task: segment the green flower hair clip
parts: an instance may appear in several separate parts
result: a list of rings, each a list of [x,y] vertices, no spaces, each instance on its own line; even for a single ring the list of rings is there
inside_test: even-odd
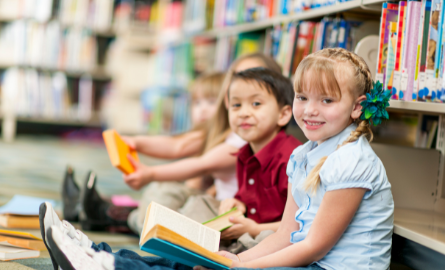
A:
[[[389,119],[388,113],[385,109],[389,106],[389,102],[391,91],[384,91],[381,83],[378,81],[373,84],[373,88],[370,93],[366,94],[367,99],[360,103],[362,106],[362,113],[359,119],[367,120],[375,126],[381,124],[382,119]]]

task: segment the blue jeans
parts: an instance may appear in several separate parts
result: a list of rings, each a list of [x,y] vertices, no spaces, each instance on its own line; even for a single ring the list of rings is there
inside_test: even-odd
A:
[[[124,249],[122,249],[115,253],[112,253],[111,247],[106,243],[103,242],[97,245],[93,242],[92,247],[95,251],[100,251],[102,250],[113,254],[115,258],[115,270],[125,270],[129,269],[136,270],[192,270],[191,267],[162,258],[158,257],[150,256],[143,257],[132,251]],[[305,267],[292,268],[288,267],[281,267],[265,268],[271,270],[322,270],[324,269],[315,264]],[[249,269],[247,268],[232,268],[235,269]]]

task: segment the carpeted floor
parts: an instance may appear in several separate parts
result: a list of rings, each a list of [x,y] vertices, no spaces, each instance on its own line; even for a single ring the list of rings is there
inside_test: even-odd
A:
[[[142,192],[131,190],[122,180],[122,174],[118,170],[111,166],[104,144],[86,142],[61,140],[53,137],[18,137],[16,141],[10,144],[0,141],[0,205],[5,203],[16,194],[55,199],[58,203],[55,207],[57,212],[61,210],[60,197],[60,191],[65,169],[69,163],[74,169],[77,183],[81,186],[88,171],[93,170],[98,174],[98,190],[101,195],[108,196],[115,194],[127,194],[138,200]],[[138,237],[105,233],[86,233],[95,243],[104,241],[110,244],[114,250],[125,248],[144,254],[138,247]],[[49,269],[53,269],[47,250],[37,259],[28,259],[9,262],[0,262],[0,269]],[[154,160],[141,157],[144,164],[156,164],[163,161]],[[41,235],[36,229],[33,233]]]

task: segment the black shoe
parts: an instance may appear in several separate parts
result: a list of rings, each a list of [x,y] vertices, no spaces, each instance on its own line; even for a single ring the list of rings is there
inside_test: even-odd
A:
[[[131,231],[127,224],[127,218],[131,211],[135,209],[134,207],[123,207],[115,206],[111,203],[101,198],[95,188],[97,180],[95,172],[89,172],[86,179],[84,186],[81,193],[81,211],[79,217],[82,229],[82,230],[93,231],[104,231],[130,233]]]
[[[63,210],[63,215],[64,219],[70,222],[77,222],[79,219],[80,205],[80,190],[74,179],[74,172],[72,168],[68,165],[65,175],[62,188]]]

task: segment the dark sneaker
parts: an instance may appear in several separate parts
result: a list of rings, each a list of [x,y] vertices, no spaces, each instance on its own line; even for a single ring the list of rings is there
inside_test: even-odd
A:
[[[39,212],[39,219],[41,235],[45,245],[48,251],[53,264],[55,270],[58,270],[58,265],[53,255],[51,247],[48,243],[48,239],[47,234],[48,229],[53,226],[59,228],[60,231],[69,238],[73,245],[84,247],[92,247],[92,241],[88,239],[88,237],[80,231],[75,229],[69,222],[65,221],[61,221],[49,202],[45,202],[40,205]]]
[[[91,248],[83,247],[76,245],[71,241],[70,237],[66,235],[56,226],[51,226],[47,232],[48,241],[52,249],[53,256],[59,266],[64,270],[115,270],[114,264],[115,260],[113,255],[104,251],[96,252]]]
[[[133,207],[125,207],[115,206],[111,203],[101,198],[95,187],[97,180],[96,174],[94,172],[90,172],[87,176],[84,186],[81,192],[81,211],[79,217],[82,228],[82,230],[93,231],[108,231],[113,232],[132,233],[127,224],[127,219],[131,211],[137,208]]]
[[[74,171],[69,165],[66,170],[65,176],[63,181],[62,190],[63,214],[64,219],[70,222],[76,222],[79,220],[80,204],[80,190],[74,179]]]

